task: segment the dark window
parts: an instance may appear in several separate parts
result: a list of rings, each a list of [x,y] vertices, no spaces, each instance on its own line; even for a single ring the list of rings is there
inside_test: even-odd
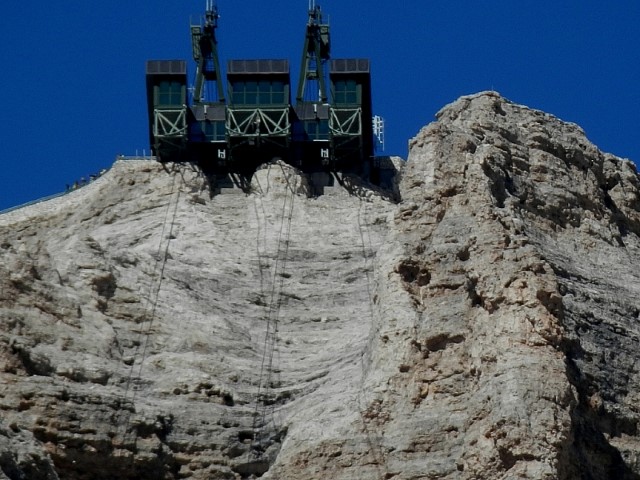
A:
[[[271,104],[285,104],[285,86],[284,82],[280,81],[271,82]]]
[[[328,139],[329,133],[329,129],[328,120],[311,120],[305,122],[305,130],[309,139],[312,140],[324,140]]]
[[[226,129],[224,121],[212,121],[204,120],[206,121],[195,122],[190,125],[190,140],[196,142],[203,142],[226,141],[225,137]]]
[[[220,121],[204,121],[203,124],[203,130],[207,141],[225,141],[225,123]]]
[[[250,104],[252,105],[257,104],[258,92],[258,86],[257,82],[249,81],[251,82],[246,82],[245,87],[245,104]]]
[[[244,100],[244,91],[243,84],[239,82],[237,82],[232,85],[232,94],[231,103],[234,104],[241,104],[245,103]]]
[[[184,105],[183,90],[183,85],[178,81],[161,81],[158,86],[158,92],[157,105]]]
[[[266,81],[260,81],[258,84],[258,104],[271,104],[271,86],[270,82]]]
[[[232,103],[243,105],[280,105],[285,104],[285,83],[281,81],[276,81],[262,80],[258,82],[252,81],[237,81],[232,83]]]
[[[358,104],[358,88],[357,83],[353,80],[340,80],[334,82],[334,104]]]

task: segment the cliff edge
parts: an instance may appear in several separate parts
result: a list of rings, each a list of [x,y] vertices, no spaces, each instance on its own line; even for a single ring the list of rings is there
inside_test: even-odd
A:
[[[259,168],[247,189],[219,192],[216,180],[188,165],[163,165],[150,161],[121,161],[93,184],[56,199],[0,216],[0,478],[17,479],[396,479],[640,479],[639,275],[633,267],[640,259],[640,182],[633,163],[599,151],[578,126],[511,102],[490,91],[460,99],[444,108],[410,143],[410,156],[399,175],[399,198],[350,177],[339,178],[318,197],[311,178],[280,162]]]

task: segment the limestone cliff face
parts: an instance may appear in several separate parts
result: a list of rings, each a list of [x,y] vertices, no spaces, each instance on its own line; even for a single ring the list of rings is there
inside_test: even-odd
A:
[[[577,126],[515,104],[491,92],[463,98],[443,109],[413,140],[399,186],[401,201],[349,178],[315,197],[310,179],[284,164],[271,164],[256,172],[248,192],[218,192],[215,181],[189,166],[161,165],[148,161],[120,161],[101,179],[64,197],[0,216],[0,478],[19,479],[398,479],[640,479],[639,275],[634,268],[640,259],[640,181],[632,163],[598,151]]]

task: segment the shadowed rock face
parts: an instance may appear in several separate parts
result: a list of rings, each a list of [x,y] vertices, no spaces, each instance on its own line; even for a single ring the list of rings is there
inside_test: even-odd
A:
[[[166,166],[144,161],[121,161],[97,181],[64,197],[0,215],[0,478],[19,479],[385,479],[640,479],[639,396],[640,282],[635,267],[640,259],[640,192],[638,176],[632,163],[598,151],[578,127],[488,93],[462,98],[447,107],[411,141],[410,157],[401,174],[399,204],[352,178],[314,198],[309,178],[282,163],[271,164],[255,173],[249,193],[209,194],[211,180],[187,166]]]

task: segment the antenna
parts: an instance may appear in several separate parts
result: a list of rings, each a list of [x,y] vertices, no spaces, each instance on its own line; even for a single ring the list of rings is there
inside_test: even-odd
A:
[[[217,20],[221,17],[218,13],[217,5],[214,0],[206,0],[205,22],[207,26],[212,26],[217,29]]]
[[[374,115],[372,119],[373,129],[373,133],[376,140],[376,146],[380,146],[383,152],[385,148],[385,119],[378,115]]]

